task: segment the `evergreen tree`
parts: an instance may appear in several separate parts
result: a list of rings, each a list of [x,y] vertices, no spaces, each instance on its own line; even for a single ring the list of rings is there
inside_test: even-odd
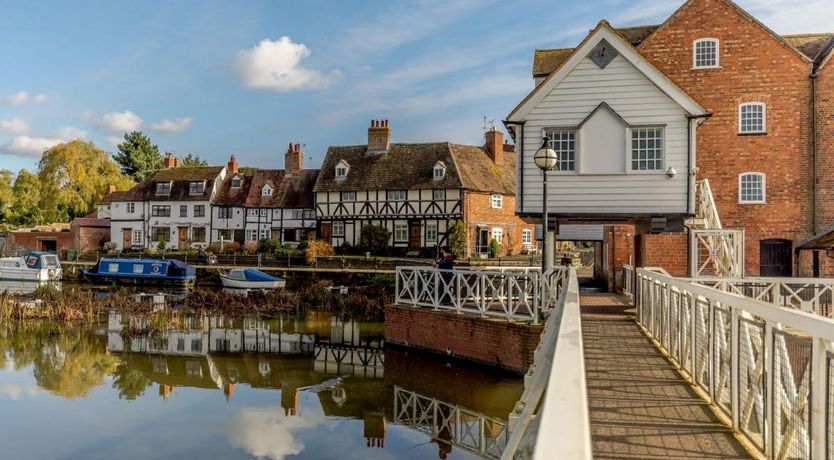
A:
[[[152,143],[151,140],[140,131],[135,131],[124,134],[124,142],[117,146],[119,152],[114,155],[114,159],[121,167],[123,173],[131,177],[134,181],[139,182],[155,170],[161,169],[163,165],[163,158],[159,151],[158,146]]]
[[[204,160],[197,155],[188,154],[188,155],[182,158],[180,162],[180,166],[188,168],[189,167],[203,167],[208,166],[208,162]]]

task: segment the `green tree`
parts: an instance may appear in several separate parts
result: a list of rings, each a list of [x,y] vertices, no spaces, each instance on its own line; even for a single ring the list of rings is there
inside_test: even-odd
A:
[[[74,140],[66,143],[59,144],[45,151],[38,167],[38,176],[42,191],[39,204],[44,219],[50,222],[65,221],[91,212],[106,191],[109,185],[115,185],[118,191],[130,188],[134,184],[130,178],[122,174],[117,163],[112,160],[108,153],[96,147],[94,143],[80,140]]]
[[[197,155],[189,154],[182,158],[180,162],[180,166],[185,168],[192,167],[203,167],[208,166],[208,161],[204,160]]]
[[[40,206],[41,196],[41,184],[38,176],[24,169],[20,170],[15,179],[12,190],[13,190],[14,201],[10,208],[9,215],[7,222],[13,225],[34,225],[43,222],[43,217]]]
[[[163,168],[163,158],[159,151],[158,146],[152,143],[151,140],[140,131],[134,131],[124,135],[124,142],[117,145],[118,151],[114,156],[114,160],[120,165],[123,173],[131,177],[134,181],[139,182],[153,171]]]
[[[361,226],[360,246],[374,253],[379,253],[385,251],[389,244],[391,233],[389,230],[382,226],[369,224]]]
[[[449,230],[449,243],[452,254],[457,258],[462,258],[466,255],[467,241],[467,237],[465,224],[461,221],[456,221]]]
[[[14,203],[14,193],[13,191],[14,177],[11,171],[3,169],[4,170],[0,170],[0,224],[7,223],[11,217],[10,211]]]

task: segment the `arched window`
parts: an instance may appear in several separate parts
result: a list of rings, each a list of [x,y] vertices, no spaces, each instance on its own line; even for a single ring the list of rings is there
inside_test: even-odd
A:
[[[739,175],[739,203],[746,204],[761,204],[766,202],[766,177],[764,173],[756,172],[747,172]]]
[[[693,68],[699,69],[702,68],[716,68],[720,66],[719,40],[714,38],[704,38],[693,41]]]
[[[766,133],[766,104],[759,102],[748,102],[739,105],[739,134],[762,133]]]

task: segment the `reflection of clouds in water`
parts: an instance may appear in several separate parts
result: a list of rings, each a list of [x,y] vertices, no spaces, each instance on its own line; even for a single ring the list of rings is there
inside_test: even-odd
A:
[[[282,407],[265,409],[259,408],[244,408],[234,417],[228,426],[228,436],[231,443],[234,447],[245,449],[249,453],[258,457],[265,457],[275,460],[282,460],[285,456],[300,454],[306,446],[295,438],[296,433],[313,427],[324,422],[325,418],[318,414],[306,414],[302,416],[285,416]]]
[[[11,400],[17,400],[24,395],[33,395],[43,392],[39,388],[32,386],[22,386],[18,384],[4,382],[0,382],[0,396],[4,396]]]

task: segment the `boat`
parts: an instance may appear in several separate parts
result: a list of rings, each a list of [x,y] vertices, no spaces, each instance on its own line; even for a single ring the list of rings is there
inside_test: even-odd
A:
[[[83,275],[91,282],[152,285],[177,285],[190,284],[196,281],[196,268],[179,260],[165,259],[151,259],[129,258],[124,259],[102,258],[94,268],[82,270]]]
[[[221,272],[220,277],[225,288],[240,289],[250,289],[271,290],[285,287],[286,280],[282,278],[273,276],[253,268],[245,268],[241,269],[233,269],[225,273]]]
[[[62,276],[62,270],[58,256],[53,253],[32,251],[21,257],[14,257],[0,258],[0,279],[6,280],[25,281],[53,281],[60,280]]]

